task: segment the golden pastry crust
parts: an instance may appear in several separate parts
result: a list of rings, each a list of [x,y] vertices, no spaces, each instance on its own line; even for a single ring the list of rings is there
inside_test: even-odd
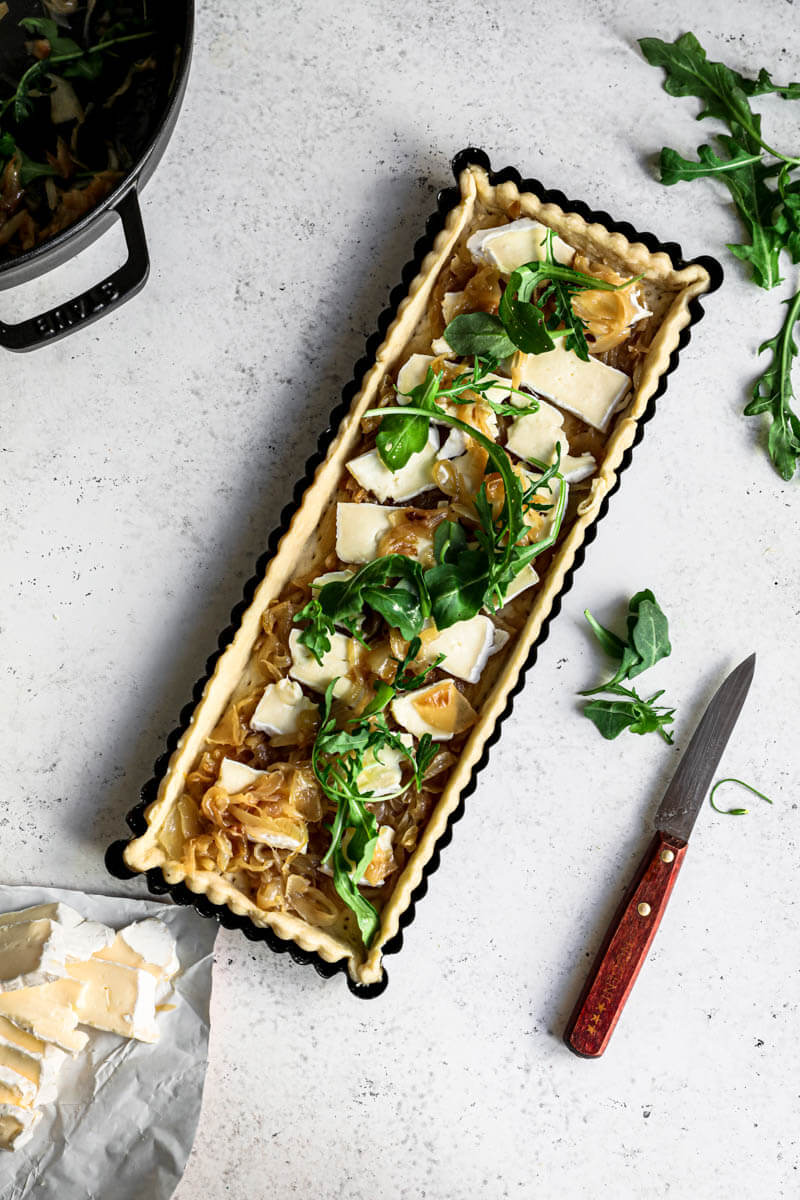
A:
[[[128,867],[139,872],[159,867],[170,886],[179,883],[263,927],[332,963],[346,958],[351,977],[359,984],[374,984],[382,977],[382,949],[394,935],[490,735],[504,711],[515,684],[603,500],[615,484],[621,460],[634,441],[638,425],[669,364],[683,329],[691,322],[689,303],[712,285],[708,272],[696,262],[678,270],[665,252],[656,252],[551,204],[509,182],[494,186],[483,168],[470,165],[460,175],[461,202],[448,215],[396,315],[352,403],[278,547],[230,645],[221,656],[162,779],[156,800],[146,809],[147,831],[129,843],[124,856]],[[184,864],[168,856],[158,837],[184,790],[185,781],[209,736],[247,675],[263,612],[298,572],[323,559],[333,543],[332,516],[345,464],[360,444],[362,415],[377,404],[383,378],[399,366],[426,315],[436,281],[465,232],[492,217],[528,216],[542,221],[576,249],[628,276],[642,274],[660,324],[633,376],[634,386],[622,411],[615,417],[598,469],[571,525],[559,540],[539,587],[531,595],[531,608],[517,637],[513,640],[443,791],[381,914],[380,928],[367,953],[339,933],[313,926],[291,913],[261,910],[237,885],[213,871],[188,872]]]

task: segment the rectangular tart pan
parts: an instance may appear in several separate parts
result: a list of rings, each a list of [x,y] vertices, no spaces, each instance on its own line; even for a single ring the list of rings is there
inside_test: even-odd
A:
[[[514,653],[484,704],[477,723],[425,832],[392,892],[406,896],[381,932],[382,945],[358,964],[340,947],[327,946],[322,935],[314,948],[295,939],[288,921],[279,930],[260,923],[219,892],[217,902],[191,888],[181,879],[168,879],[160,865],[146,870],[147,886],[156,895],[168,894],[179,904],[192,905],[201,915],[242,931],[249,940],[265,942],[274,952],[288,953],[295,962],[312,965],[324,979],[343,972],[352,992],[363,999],[378,996],[389,982],[382,957],[400,950],[405,932],[438,864],[442,849],[451,841],[453,826],[463,813],[466,799],[474,792],[481,771],[544,640],[603,517],[638,444],[695,325],[704,316],[699,297],[720,287],[723,275],[719,262],[707,255],[686,262],[678,243],[660,241],[652,235],[570,199],[509,167],[493,172],[485,152],[471,147],[458,153],[451,164],[457,185],[440,191],[436,207],[384,310],[322,437],[268,542],[218,644],[169,738],[137,805],[126,815],[133,837],[112,843],[106,854],[107,869],[115,876],[126,880],[136,874],[125,861],[125,851],[148,832],[148,811],[164,794],[187,739],[192,736],[196,709],[213,688],[221,658],[232,644],[268,568],[317,473],[335,443],[389,332],[438,237],[448,227],[448,217],[462,201],[459,178],[470,166],[484,170],[492,187],[506,184],[533,195],[552,212],[574,217],[620,238],[618,245],[646,257],[646,252],[667,256],[669,270],[689,272],[684,299],[670,310],[653,343],[668,326],[674,345],[662,347],[660,364],[645,410],[631,423],[603,496],[559,573],[555,562],[548,606],[526,640],[527,624],[519,635],[517,662]]]

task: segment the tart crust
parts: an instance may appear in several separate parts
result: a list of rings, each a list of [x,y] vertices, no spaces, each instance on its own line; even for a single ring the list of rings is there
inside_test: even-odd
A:
[[[484,167],[469,164],[459,175],[461,201],[449,214],[399,307],[350,407],[302,499],[229,646],[220,657],[163,776],[155,801],[145,811],[147,830],[128,844],[123,854],[126,865],[135,872],[159,868],[169,886],[184,883],[193,892],[243,917],[331,963],[345,959],[353,982],[366,986],[381,981],[383,948],[399,929],[400,921],[498,721],[581,546],[616,478],[624,454],[633,444],[639,424],[679,344],[681,332],[691,322],[690,302],[711,288],[711,276],[699,262],[677,269],[666,252],[651,252],[642,242],[631,243],[625,236],[518,189],[513,181],[493,185]],[[598,470],[571,526],[559,543],[520,632],[509,649],[501,671],[481,705],[479,715],[425,828],[381,913],[381,926],[368,952],[329,931],[313,926],[293,914],[260,910],[239,888],[215,872],[188,872],[181,863],[168,857],[158,837],[184,789],[185,779],[246,671],[265,607],[279,596],[303,559],[310,560],[329,549],[332,505],[347,461],[359,443],[361,415],[376,404],[383,377],[397,367],[427,309],[439,273],[448,262],[459,239],[480,212],[536,218],[550,227],[570,245],[626,274],[640,275],[664,297],[664,315],[634,378],[627,404],[614,420]]]

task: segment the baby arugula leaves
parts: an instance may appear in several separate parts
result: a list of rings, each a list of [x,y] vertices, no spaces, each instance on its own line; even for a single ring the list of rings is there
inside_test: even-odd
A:
[[[478,313],[460,314],[449,323],[443,336],[455,353],[461,356],[491,357],[497,360],[508,357],[517,350],[533,355],[553,351],[559,338],[583,360],[588,361],[589,353],[585,335],[586,323],[573,311],[572,298],[578,292],[588,290],[618,291],[631,285],[641,276],[615,284],[572,269],[556,262],[553,253],[553,231],[547,230],[544,238],[545,261],[527,263],[511,273],[500,302],[498,314]]]
[[[722,156],[706,144],[699,146],[697,160],[687,159],[671,148],[662,148],[660,160],[660,182],[670,185],[703,177],[716,178],[727,187],[750,241],[728,246],[735,256],[749,264],[755,283],[766,290],[782,283],[779,258],[784,250],[795,264],[800,263],[800,157],[783,154],[762,137],[761,116],[751,110],[749,98],[772,93],[785,100],[800,99],[800,83],[776,84],[763,67],[755,79],[749,79],[722,63],[710,61],[696,37],[688,32],[671,43],[648,37],[638,42],[648,62],[665,70],[664,88],[671,96],[693,96],[704,102],[697,119],[711,117],[724,122],[729,132],[714,135]],[[794,476],[800,454],[800,420],[792,408],[791,368],[798,351],[792,334],[800,315],[800,290],[787,302],[788,310],[780,333],[760,345],[759,352],[772,351],[772,363],[756,382],[744,415],[753,416],[768,413],[771,419],[767,451],[780,475],[787,482]]]
[[[346,721],[344,728],[338,728],[332,710],[334,689],[338,680],[333,680],[326,690],[320,727],[312,749],[312,769],[324,793],[337,806],[333,824],[328,827],[332,839],[321,864],[331,863],[334,886],[341,899],[355,914],[364,943],[368,947],[379,925],[378,912],[357,888],[373,857],[380,833],[375,816],[366,806],[374,794],[359,789],[359,778],[368,760],[382,762],[381,756],[387,749],[400,753],[412,767],[412,777],[392,794],[400,795],[412,785],[420,788],[426,771],[437,751],[430,735],[423,735],[415,750],[408,747],[400,735],[389,729],[385,712],[397,689],[385,683],[379,683],[372,701],[360,716]],[[399,669],[410,687],[406,659]]]
[[[584,713],[596,726],[604,738],[613,739],[626,729],[639,734],[657,731],[668,744],[672,744],[672,734],[665,728],[673,722],[675,709],[654,704],[664,694],[662,689],[645,700],[634,689],[623,686],[624,681],[631,680],[671,653],[667,619],[650,590],[643,590],[632,597],[629,603],[626,640],[600,624],[587,609],[584,614],[595,636],[606,653],[619,664],[611,681],[579,693],[585,697],[603,693],[620,698],[591,700],[584,707]]]
[[[330,636],[339,625],[351,635],[361,640],[358,623],[365,609],[371,609],[386,620],[389,625],[398,629],[404,639],[409,640],[418,635],[431,612],[430,600],[420,563],[400,553],[380,557],[364,565],[347,580],[335,580],[325,584],[297,614],[294,621],[307,621],[299,640],[319,662],[330,649]]]

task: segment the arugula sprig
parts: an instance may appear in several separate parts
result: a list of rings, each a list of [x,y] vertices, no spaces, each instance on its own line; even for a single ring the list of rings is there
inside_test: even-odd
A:
[[[330,637],[337,625],[346,629],[350,635],[362,640],[357,626],[364,609],[371,609],[386,620],[389,625],[398,629],[404,639],[409,640],[418,635],[431,612],[431,604],[420,564],[406,555],[394,554],[380,557],[364,565],[347,580],[334,580],[324,585],[296,615],[295,620],[308,622],[299,639],[320,663],[330,648]]]
[[[762,135],[761,116],[750,108],[749,98],[773,93],[785,100],[800,99],[800,83],[777,84],[763,67],[755,79],[749,79],[722,63],[710,61],[697,38],[688,32],[671,43],[648,37],[638,42],[648,62],[665,70],[664,88],[671,96],[693,96],[704,103],[697,119],[714,118],[723,122],[728,131],[714,135],[721,154],[707,144],[699,146],[697,160],[687,159],[668,146],[661,150],[660,179],[666,185],[707,177],[716,178],[728,188],[749,240],[727,245],[733,254],[750,266],[754,282],[767,290],[781,283],[780,256],[785,250],[794,264],[800,263],[800,157],[776,150]],[[800,305],[800,290],[788,301],[789,311],[779,334],[760,345],[759,354],[771,349],[773,360],[755,384],[752,401],[743,409],[746,416],[767,413],[771,419],[767,444],[771,459],[784,481],[793,478],[800,455],[800,422],[792,407],[791,368],[797,349],[792,336]]]
[[[498,314],[480,313],[459,314],[449,323],[444,332],[445,340],[459,356],[488,355],[506,359],[518,349],[530,354],[542,354],[555,348],[557,339],[564,338],[565,346],[587,362],[589,355],[585,334],[586,324],[573,310],[572,299],[577,293],[587,290],[619,291],[635,282],[641,275],[616,285],[555,262],[553,251],[553,231],[547,230],[545,236],[545,260],[525,264],[512,272],[500,301]],[[552,308],[549,316],[545,313],[548,306]]]
[[[327,826],[331,836],[330,844],[321,862],[331,864],[334,886],[341,899],[355,914],[364,943],[368,947],[379,925],[378,913],[372,904],[359,892],[358,887],[374,855],[379,833],[375,815],[366,807],[372,796],[371,791],[361,791],[358,781],[368,756],[381,763],[381,754],[389,748],[398,752],[411,764],[412,775],[408,782],[396,790],[392,795],[400,795],[413,785],[420,789],[426,771],[436,753],[436,748],[429,734],[421,738],[415,751],[407,746],[400,735],[389,729],[385,711],[396,690],[385,682],[378,684],[373,700],[359,718],[350,718],[343,728],[338,728],[332,710],[335,686],[338,680],[332,680],[326,691],[320,727],[312,749],[312,769],[325,795],[337,805],[332,825]]]
[[[673,736],[665,727],[673,723],[675,709],[654,703],[664,694],[663,689],[645,699],[632,688],[625,687],[623,682],[631,680],[671,653],[667,619],[650,590],[646,589],[635,594],[630,600],[627,621],[627,639],[622,638],[596,621],[587,608],[584,614],[595,636],[606,653],[618,662],[617,670],[610,681],[579,693],[583,696],[594,696],[601,693],[620,698],[591,700],[584,707],[584,713],[596,726],[604,738],[613,739],[626,729],[638,734],[657,732],[668,744],[672,744]]]

